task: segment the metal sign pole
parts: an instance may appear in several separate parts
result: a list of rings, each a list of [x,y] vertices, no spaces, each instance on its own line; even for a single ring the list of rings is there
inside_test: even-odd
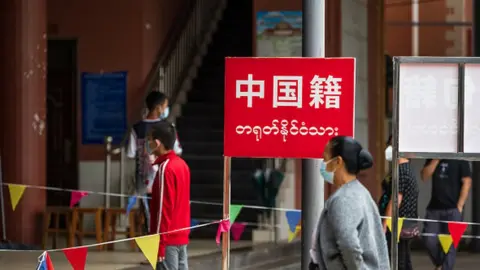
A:
[[[0,158],[0,204],[1,208],[0,210],[2,214],[1,219],[2,217],[2,239],[5,240],[7,239],[6,232],[6,223],[4,199],[3,186],[2,168],[1,157]]]
[[[398,229],[398,199],[399,167],[398,163],[399,151],[399,139],[398,141],[399,133],[399,65],[398,61],[394,57],[393,64],[394,81],[393,84],[393,108],[392,121],[393,125],[392,140],[392,199],[391,244],[391,270],[398,270],[398,245],[397,241]]]
[[[224,186],[223,191],[224,189],[223,202],[223,219],[228,219],[230,214],[231,194],[231,190],[230,186],[231,178],[231,157],[226,157],[225,155],[224,160]],[[228,231],[222,233],[222,270],[228,270],[230,261],[230,230],[226,230]]]
[[[301,269],[308,270],[308,266],[310,261],[310,250],[312,243],[312,235],[317,222],[318,217],[324,205],[324,181],[321,179],[319,170],[320,164],[320,160],[316,159],[303,159],[302,164],[302,234],[301,240],[302,242],[302,254]],[[303,0],[303,46],[303,57],[325,57],[325,0]]]

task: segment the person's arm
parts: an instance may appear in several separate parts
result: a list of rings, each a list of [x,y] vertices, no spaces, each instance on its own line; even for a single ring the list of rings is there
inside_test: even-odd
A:
[[[147,188],[147,192],[150,193],[151,193],[154,182],[155,181],[159,166],[157,165],[152,165],[149,169],[148,171],[147,178],[148,183]]]
[[[392,215],[392,208],[393,202],[391,198],[386,208],[385,215],[387,217],[391,217]],[[402,193],[398,193],[398,206],[400,207],[403,197]],[[386,233],[387,225],[386,220],[388,219],[383,219],[383,228]]]
[[[463,208],[467,199],[468,199],[469,191],[471,187],[472,182],[471,173],[470,167],[467,161],[462,161],[460,167],[460,172],[462,184],[462,187],[460,193],[459,199],[457,203],[458,210],[461,212],[463,211]]]
[[[167,168],[162,170],[164,179],[162,180],[162,176],[160,175],[159,181],[161,181],[159,184],[161,185],[163,181],[163,194],[161,215],[160,230],[161,234],[160,237],[160,241],[158,257],[163,258],[165,257],[165,250],[166,246],[165,244],[168,238],[169,234],[171,230],[171,223],[174,212],[174,202],[176,195],[176,189],[174,175],[170,169]]]
[[[129,140],[127,148],[127,156],[130,158],[134,158],[136,157],[137,147],[137,138],[134,130],[132,128],[131,130]]]
[[[406,191],[409,181],[411,181],[410,177],[407,176],[403,174],[400,174],[398,186],[399,190],[398,191],[398,204],[397,208],[400,208],[403,199],[403,195]],[[386,208],[385,215],[385,216],[390,217],[392,216],[393,206],[393,200],[392,195]],[[386,220],[388,219],[383,219],[383,228],[385,232],[387,227],[386,224]],[[391,186],[390,184],[390,188],[391,190]]]
[[[348,270],[353,269],[362,269],[363,263],[363,251],[361,247],[357,229],[363,218],[363,217],[357,213],[362,213],[363,204],[359,203],[355,198],[347,197],[339,197],[332,201],[328,210],[328,214],[327,216],[339,249],[341,254],[342,260]]]
[[[424,182],[425,181],[429,180],[432,176],[435,170],[439,163],[439,160],[437,159],[431,159],[427,160],[421,172],[421,178]]]

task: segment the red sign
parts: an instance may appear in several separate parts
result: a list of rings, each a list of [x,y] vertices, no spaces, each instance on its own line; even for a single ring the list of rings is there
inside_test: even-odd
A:
[[[355,58],[227,58],[225,68],[225,96],[224,155],[231,157],[277,157],[300,158],[321,158],[326,144],[330,138],[339,135],[354,136]]]

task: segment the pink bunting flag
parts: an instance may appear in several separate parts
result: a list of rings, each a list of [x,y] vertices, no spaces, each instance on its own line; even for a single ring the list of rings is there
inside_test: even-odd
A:
[[[236,241],[240,240],[241,237],[245,229],[247,224],[245,223],[233,223],[231,227],[231,231],[233,239]]]
[[[218,246],[220,243],[221,234],[225,232],[228,232],[230,228],[230,221],[228,220],[222,220],[219,224],[218,231],[217,229],[216,242]]]
[[[84,197],[88,195],[88,192],[80,191],[73,191],[71,194],[70,207],[72,207],[76,204]]]

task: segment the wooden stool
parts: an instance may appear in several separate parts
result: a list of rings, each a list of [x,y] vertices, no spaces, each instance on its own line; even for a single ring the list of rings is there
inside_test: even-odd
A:
[[[96,238],[97,243],[102,243],[103,239],[102,222],[103,208],[73,208],[72,211],[71,229],[69,233],[69,241],[73,246],[75,238],[77,235],[78,245],[83,245],[83,236],[94,235]],[[87,232],[83,230],[83,222],[85,214],[91,214],[95,215],[95,232],[87,231]],[[103,250],[103,244],[96,247],[99,250]]]
[[[71,247],[71,243],[69,241],[70,238],[68,237],[70,226],[70,222],[72,214],[72,209],[65,207],[47,207],[43,216],[43,230],[42,249],[45,250],[47,245],[48,239],[49,234],[53,234],[52,239],[52,248],[55,249],[57,248],[57,238],[59,234],[65,234],[67,247]],[[65,228],[60,228],[60,220],[61,216],[64,216],[66,221]],[[53,217],[53,228],[50,228],[52,219]]]
[[[129,226],[128,230],[124,231],[117,231],[116,225],[118,216],[119,217],[122,215],[126,215],[126,209],[122,208],[110,208],[105,210],[104,234],[103,232],[104,237],[104,241],[109,242],[107,241],[112,241],[116,239],[116,234],[118,233],[124,235],[128,238],[134,238],[136,235],[135,228],[136,230],[136,224],[135,219],[137,211],[136,209],[131,209],[128,218]],[[136,243],[132,240],[130,243],[130,247],[134,252],[136,249]],[[114,250],[114,243],[108,244],[106,248],[109,250]]]

